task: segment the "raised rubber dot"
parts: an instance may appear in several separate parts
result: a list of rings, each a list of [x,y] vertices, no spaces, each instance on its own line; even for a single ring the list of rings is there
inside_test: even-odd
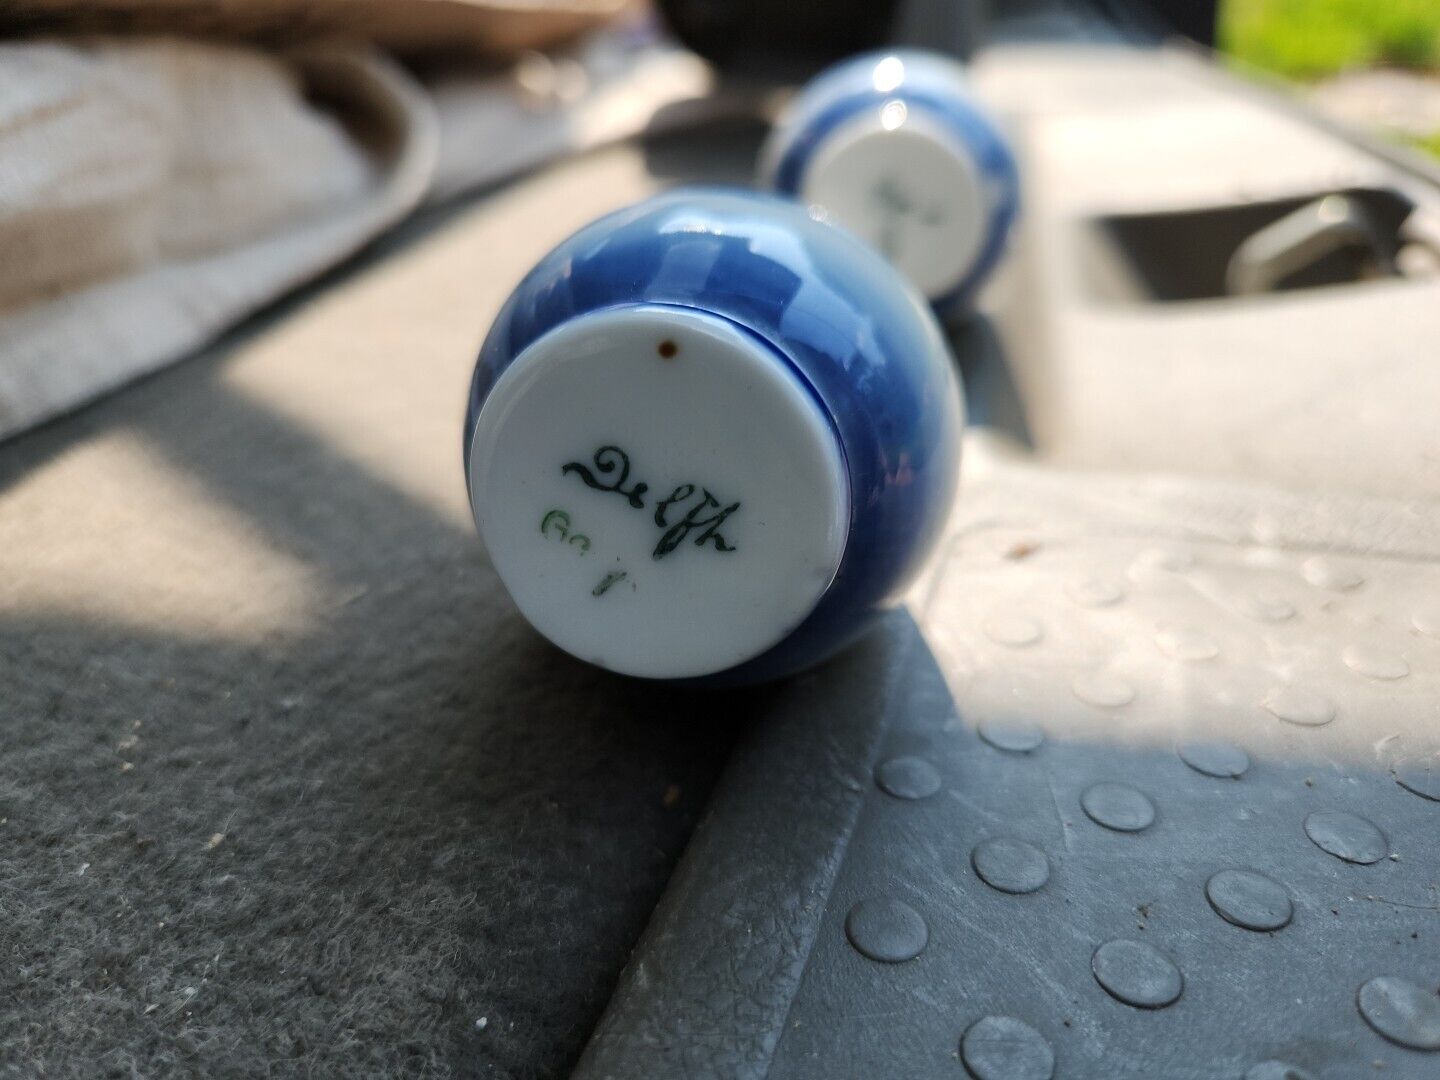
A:
[[[1171,573],[1183,573],[1194,568],[1196,561],[1193,553],[1182,549],[1151,548],[1140,553],[1132,563],[1129,572],[1132,579],[1142,578],[1148,573],[1155,571]]]
[[[846,919],[845,928],[848,939],[856,950],[869,959],[887,963],[898,963],[913,959],[923,951],[928,941],[928,928],[919,913],[903,902],[888,898],[874,898],[860,901],[851,908]]]
[[[1272,931],[1285,927],[1293,918],[1293,904],[1284,887],[1266,876],[1252,871],[1237,869],[1228,869],[1217,872],[1209,879],[1205,888],[1207,898],[1216,912],[1223,918],[1234,925],[1254,931]]]
[[[1403,656],[1382,648],[1363,643],[1349,645],[1342,652],[1342,659],[1346,666],[1358,674],[1378,680],[1399,680],[1410,674],[1410,666]]]
[[[942,783],[941,775],[930,762],[918,756],[904,756],[890,759],[877,766],[875,776],[876,784],[888,794],[899,799],[915,800],[927,798],[940,790]]]
[[[1412,615],[1411,621],[1413,626],[1422,633],[1435,638],[1440,638],[1440,602],[1430,602],[1417,609]]]
[[[1017,720],[989,721],[979,725],[978,733],[983,740],[997,749],[1014,753],[1028,753],[1038,748],[1044,741],[1043,731],[1035,724]]]
[[[1043,851],[1028,843],[1016,839],[1001,837],[983,841],[974,848],[971,858],[972,866],[979,877],[990,886],[1002,892],[1019,895],[1034,892],[1046,884],[1050,873],[1049,861]]]
[[[1120,602],[1125,596],[1123,586],[1116,580],[1104,577],[1086,577],[1069,582],[1065,587],[1066,594],[1075,603],[1081,606],[1091,608],[1099,608],[1111,606]]]
[[[1003,1016],[987,1016],[973,1023],[962,1036],[960,1048],[962,1060],[967,1070],[975,1080],[1050,1080],[1054,1073],[1054,1054],[1047,1040],[1031,1026],[1015,1018]]]
[[[1157,644],[1163,653],[1175,659],[1188,662],[1199,662],[1212,659],[1219,654],[1219,646],[1212,638],[1198,629],[1181,627],[1162,630],[1156,635]]]
[[[1183,978],[1179,969],[1171,959],[1154,947],[1138,941],[1118,939],[1106,943],[1098,948],[1092,957],[1092,971],[1098,983],[1117,1000],[1138,1008],[1155,1009],[1170,1005],[1180,997],[1183,990]]]
[[[1414,1049],[1429,1051],[1440,1050],[1440,997],[1433,988],[1425,987],[1395,976],[1381,976],[1371,979],[1360,987],[1357,997],[1358,1008],[1365,1021],[1379,1034],[1397,1044]]]
[[[1134,697],[1134,691],[1130,684],[1118,676],[1104,672],[1087,672],[1076,676],[1072,681],[1072,690],[1079,699],[1091,705],[1108,708],[1118,708],[1131,702]]]
[[[1250,759],[1244,749],[1231,743],[1216,741],[1194,741],[1177,746],[1177,752],[1183,762],[1196,771],[1212,777],[1232,779],[1241,777],[1250,767]]]
[[[1312,727],[1327,724],[1335,719],[1336,711],[1334,704],[1321,693],[1302,686],[1277,687],[1266,698],[1263,705],[1280,720],[1296,725]]]
[[[1366,819],[1344,811],[1324,810],[1311,813],[1304,821],[1305,832],[1314,843],[1324,851],[1344,861],[1365,865],[1376,863],[1389,854],[1388,842],[1379,828]]]
[[[1020,648],[1031,645],[1040,640],[1043,632],[1040,623],[1031,617],[1019,614],[1008,613],[993,615],[984,621],[983,628],[987,636],[998,644],[1013,648]]]
[[[1143,830],[1152,824],[1156,815],[1154,804],[1147,795],[1132,786],[1111,782],[1102,782],[1089,787],[1081,796],[1082,808],[1089,817],[1098,824],[1115,831],[1136,832]]]
[[[1423,798],[1440,802],[1440,759],[1433,757],[1428,759],[1401,764],[1394,767],[1394,775],[1397,783],[1406,790]]]
[[[1241,609],[1247,616],[1258,621],[1272,623],[1287,621],[1295,616],[1296,610],[1293,604],[1282,598],[1264,594],[1253,594],[1245,598],[1241,603]]]
[[[1363,576],[1354,568],[1325,556],[1315,556],[1308,559],[1302,564],[1301,571],[1306,581],[1315,586],[1335,591],[1348,591],[1359,587],[1364,581]]]
[[[1274,1060],[1270,1060],[1253,1065],[1244,1075],[1244,1080],[1315,1080],[1312,1074],[1297,1066]]]

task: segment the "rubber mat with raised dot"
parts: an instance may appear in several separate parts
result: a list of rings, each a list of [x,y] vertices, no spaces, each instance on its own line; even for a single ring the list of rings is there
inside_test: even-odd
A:
[[[1440,1077],[1440,623],[1432,609],[1440,568],[1423,560],[1248,543],[1187,528],[1101,528],[1050,506],[1046,529],[985,518],[980,498],[974,515],[911,608],[880,635],[790,692],[816,696],[806,714],[755,732],[723,786],[582,1063],[580,1077],[653,1075],[803,1077],[1151,1078],[1277,1080]],[[841,685],[864,672],[873,696],[857,699]]]

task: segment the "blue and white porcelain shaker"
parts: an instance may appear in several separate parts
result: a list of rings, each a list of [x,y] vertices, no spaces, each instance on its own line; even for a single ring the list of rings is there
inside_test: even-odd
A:
[[[620,673],[655,679],[746,683],[775,678],[816,663],[840,649],[897,600],[937,541],[956,493],[963,408],[949,353],[929,307],[877,253],[848,234],[812,220],[800,206],[776,196],[718,189],[678,189],[600,219],[556,247],[524,278],[498,314],[478,357],[465,426],[465,464],[473,514],[494,566],[519,609],[541,634],[574,656]]]
[[[760,184],[806,203],[816,215],[848,228],[881,250],[943,314],[965,308],[1002,255],[1020,198],[1015,160],[1000,130],[977,104],[960,63],[941,54],[917,50],[868,53],[837,64],[815,78],[787,105],[761,152]]]

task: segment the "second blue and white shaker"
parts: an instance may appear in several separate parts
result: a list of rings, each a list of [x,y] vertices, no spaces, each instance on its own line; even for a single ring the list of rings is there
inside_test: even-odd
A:
[[[966,308],[1003,253],[1020,199],[1015,159],[999,129],[976,102],[960,63],[940,54],[916,50],[869,53],[838,64],[814,79],[788,104],[761,152],[760,185],[801,200],[815,216],[849,229],[881,251],[943,314]]]

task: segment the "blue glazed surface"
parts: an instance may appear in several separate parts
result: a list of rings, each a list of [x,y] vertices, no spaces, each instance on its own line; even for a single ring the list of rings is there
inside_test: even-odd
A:
[[[983,243],[972,267],[951,292],[930,299],[938,310],[966,306],[999,260],[1019,207],[1019,178],[1014,157],[997,127],[974,102],[958,64],[947,57],[918,50],[890,50],[864,54],[837,64],[813,79],[791,104],[766,155],[770,160],[766,182],[778,192],[797,197],[807,168],[828,135],[862,113],[898,99],[953,133],[970,152],[986,183],[990,201]],[[898,82],[878,80],[886,89],[877,89],[876,66],[892,58],[900,62]]]
[[[468,487],[469,451],[481,407],[498,377],[524,349],[548,331],[581,314],[637,303],[673,305],[716,313],[763,339],[800,375],[833,421],[846,460],[852,505],[848,542],[834,581],[811,615],[786,639],[763,655],[704,682],[744,683],[776,678],[816,663],[848,643],[901,594],[939,538],[957,487],[963,408],[947,349],[933,315],[920,297],[877,254],[846,232],[815,222],[795,203],[775,196],[712,188],[676,189],[598,220],[542,258],[503,306],[480,352],[469,399],[464,442]]]

